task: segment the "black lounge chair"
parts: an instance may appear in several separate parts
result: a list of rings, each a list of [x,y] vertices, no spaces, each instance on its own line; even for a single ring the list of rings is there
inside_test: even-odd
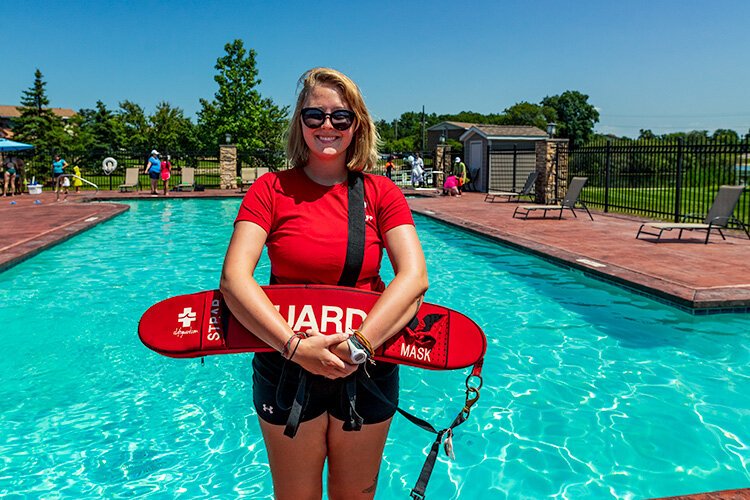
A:
[[[706,217],[695,215],[685,215],[681,223],[660,223],[650,222],[642,224],[639,229],[636,238],[643,234],[657,237],[656,242],[658,243],[664,231],[679,230],[678,239],[681,239],[683,231],[706,230],[706,237],[703,244],[707,244],[712,230],[718,231],[722,238],[726,239],[722,231],[731,222],[738,224],[750,239],[750,232],[745,224],[733,216],[734,210],[744,189],[744,186],[733,186],[725,185],[720,187]],[[690,219],[702,219],[703,223],[690,223],[684,221]],[[655,229],[658,233],[645,231],[644,228]]]
[[[545,218],[548,211],[559,211],[558,219],[562,219],[562,214],[564,209],[569,209],[577,219],[575,211],[576,204],[580,204],[585,210],[593,222],[593,217],[584,203],[578,199],[581,193],[583,187],[587,181],[587,177],[574,177],[571,182],[567,192],[565,196],[559,204],[545,205],[521,205],[516,208],[513,214],[514,219],[517,215],[524,215],[524,219],[527,219],[530,213],[536,211],[542,211]]]
[[[513,198],[516,198],[516,201],[520,201],[520,197],[525,196],[529,196],[532,201],[535,193],[535,183],[539,173],[535,170],[530,172],[523,187],[520,192],[506,191],[508,192],[500,191],[489,191],[486,195],[484,201],[487,202],[493,203],[496,197],[506,197],[508,202]]]

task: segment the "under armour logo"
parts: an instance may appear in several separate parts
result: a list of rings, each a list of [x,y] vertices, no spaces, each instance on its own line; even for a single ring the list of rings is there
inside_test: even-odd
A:
[[[262,405],[263,411],[268,413],[273,414],[273,407],[269,405],[264,404]]]
[[[181,314],[178,314],[178,322],[181,322],[183,327],[188,328],[192,322],[196,321],[196,313],[192,309],[188,307],[189,308],[185,308]]]

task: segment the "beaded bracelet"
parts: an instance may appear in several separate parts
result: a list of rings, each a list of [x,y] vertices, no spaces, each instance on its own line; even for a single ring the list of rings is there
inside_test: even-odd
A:
[[[374,358],[374,350],[371,344],[368,339],[364,336],[360,330],[356,329],[352,331],[352,336],[349,340],[353,342],[356,346],[363,350],[367,353],[367,359],[370,363],[375,364]]]

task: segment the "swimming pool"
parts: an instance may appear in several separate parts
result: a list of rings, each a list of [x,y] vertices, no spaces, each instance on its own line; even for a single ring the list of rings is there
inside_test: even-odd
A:
[[[428,498],[638,498],[750,486],[750,315],[731,314],[694,316],[436,222],[418,216],[418,229],[427,255],[431,284],[427,299],[470,314],[489,336],[481,400],[454,438],[456,462],[440,457],[427,491]],[[169,296],[215,287],[239,200],[175,200],[132,202],[130,211],[0,274],[0,322],[7,353],[0,370],[0,494],[22,497],[219,496],[272,497],[271,481],[251,399],[249,355],[219,356],[200,361],[167,359],[143,348],[136,335],[137,319],[150,304]],[[439,426],[447,425],[463,403],[464,371],[434,373],[405,367],[402,371],[402,405]],[[404,498],[414,483],[433,437],[397,416],[387,443],[377,498]],[[265,259],[259,269],[260,278],[269,272]]]

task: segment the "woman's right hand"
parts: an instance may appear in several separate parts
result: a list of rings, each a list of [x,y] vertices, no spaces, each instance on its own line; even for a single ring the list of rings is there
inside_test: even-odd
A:
[[[316,330],[308,330],[308,338],[300,340],[292,360],[309,372],[330,379],[343,378],[357,371],[358,365],[347,363],[330,350],[350,338],[348,334],[342,333],[324,335]],[[293,340],[291,348],[294,352],[295,344]]]

